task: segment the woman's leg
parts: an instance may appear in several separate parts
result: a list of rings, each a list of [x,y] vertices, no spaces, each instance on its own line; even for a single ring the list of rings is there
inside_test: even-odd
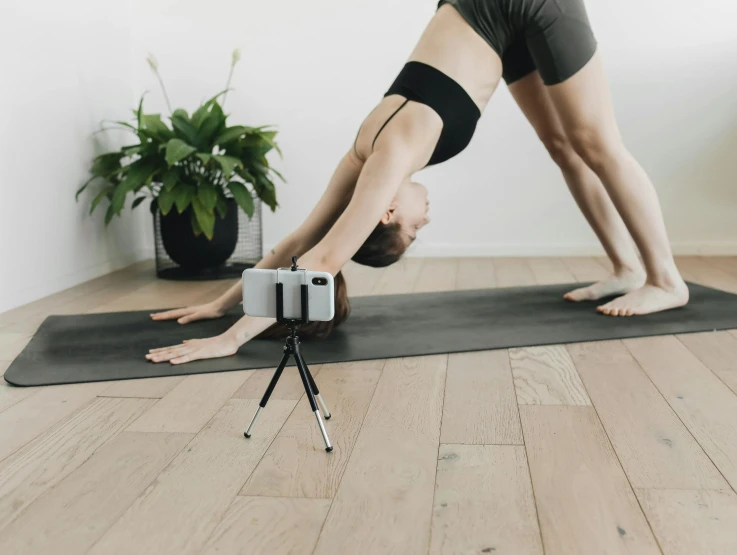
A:
[[[598,51],[589,63],[575,75],[562,83],[548,87],[549,94],[566,134],[576,152],[600,179],[639,249],[648,276],[644,286],[600,307],[599,311],[609,315],[622,316],[651,313],[682,306],[688,302],[688,290],[675,265],[655,188],[643,169],[624,146],[616,121],[601,57]]]
[[[645,281],[645,275],[628,231],[597,175],[588,167],[574,149],[567,137],[548,92],[538,72],[535,71],[510,85],[509,90],[555,162],[559,167],[570,190],[579,207],[596,234],[614,266],[614,276],[590,286],[573,290],[564,296],[571,301],[597,300],[604,297],[624,294],[639,288]]]

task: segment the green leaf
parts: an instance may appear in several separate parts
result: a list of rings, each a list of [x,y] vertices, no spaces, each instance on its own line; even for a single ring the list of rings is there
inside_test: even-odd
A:
[[[78,198],[81,193],[88,187],[88,185],[96,179],[98,179],[98,176],[93,176],[87,180],[76,192],[75,197],[75,201],[78,201]]]
[[[111,203],[108,207],[105,217],[104,221],[105,227],[107,227],[115,214],[115,211],[113,210],[113,206]]]
[[[192,198],[192,205],[197,222],[205,235],[210,241],[213,237],[214,231],[215,217],[213,211],[205,208],[197,197]]]
[[[164,174],[163,179],[163,186],[165,191],[170,192],[178,182],[178,177],[177,173],[173,170],[169,170]]]
[[[197,153],[196,156],[198,158],[205,164],[206,164],[211,160],[212,156],[211,154],[201,153]]]
[[[267,132],[262,132],[261,135],[262,139],[273,148],[278,152],[279,156],[283,158],[283,155],[280,149],[274,140],[275,136],[277,135],[277,131],[271,131]]]
[[[99,192],[92,201],[91,206],[89,213],[91,215],[99,204],[104,198],[108,198],[114,189],[113,187],[107,187]]]
[[[159,114],[151,114],[141,116],[141,124],[143,129],[153,138],[161,142],[164,142],[172,138],[174,134],[162,120]]]
[[[137,197],[132,204],[131,209],[134,209],[142,203],[148,197],[142,196],[141,197]]]
[[[228,210],[228,206],[226,198],[222,195],[222,189],[218,189],[218,198],[217,203],[215,208],[219,215],[221,219],[224,219],[227,214]]]
[[[196,127],[187,120],[177,115],[172,115],[171,119],[174,130],[177,136],[181,139],[185,140],[187,143],[200,146],[201,142],[199,134]]]
[[[146,159],[140,159],[125,167],[127,173],[124,179],[116,188],[112,198],[111,205],[116,214],[120,214],[125,202],[125,198],[128,192],[136,190],[145,184],[153,175],[157,170],[157,161]]]
[[[166,160],[169,166],[170,167],[177,163],[196,151],[196,149],[180,139],[170,139],[167,145],[166,152]]]
[[[284,183],[286,183],[286,181],[282,174],[277,171],[276,169],[272,168],[269,169]]]
[[[257,175],[256,183],[254,185],[259,198],[274,212],[278,206],[274,184],[269,179],[262,175]]]
[[[216,188],[212,185],[208,183],[204,183],[200,185],[198,192],[198,198],[200,202],[206,210],[211,211],[215,208],[218,200],[218,193]]]
[[[94,176],[106,178],[110,176],[114,172],[121,168],[120,160],[127,155],[122,151],[120,152],[113,152],[100,155],[94,159],[90,171]]]
[[[144,92],[141,97],[139,103],[138,109],[136,113],[136,116],[139,132],[142,128],[142,116],[143,114],[142,109],[144,98],[147,93],[145,92]]]
[[[213,140],[221,131],[224,127],[226,118],[219,104],[216,102],[212,104],[212,108],[203,120],[198,129],[203,144],[210,146]]]
[[[252,218],[254,211],[254,200],[249,190],[242,183],[235,181],[231,181],[227,186],[236,202],[244,212],[248,215],[249,219]]]
[[[194,210],[190,211],[190,220],[193,231],[195,236],[198,237],[202,234],[202,230],[197,220]]]
[[[201,105],[193,114],[191,119],[191,123],[198,129],[201,125],[212,104],[221,96],[227,92],[227,89],[220,92]]]
[[[163,215],[167,215],[170,211],[175,201],[175,193],[172,191],[168,191],[164,189],[159,192],[158,199],[158,205],[159,209]]]
[[[234,157],[221,155],[213,155],[213,157],[220,165],[222,167],[223,173],[226,179],[230,178],[233,172],[236,167],[242,167],[242,164],[240,160]]]
[[[190,185],[180,183],[174,188],[172,192],[177,210],[180,214],[186,210],[195,194],[195,189]]]
[[[214,142],[217,145],[224,144],[239,138],[247,132],[249,128],[242,126],[235,126],[224,129],[219,136],[217,136]]]
[[[179,108],[181,109],[176,109],[172,114],[173,116],[177,116],[182,119],[189,121],[189,117],[187,111],[183,109]]]

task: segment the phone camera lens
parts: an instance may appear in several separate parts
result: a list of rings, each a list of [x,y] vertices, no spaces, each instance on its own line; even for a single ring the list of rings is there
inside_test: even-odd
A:
[[[327,285],[327,279],[323,278],[313,278],[312,283],[315,285],[322,286]]]

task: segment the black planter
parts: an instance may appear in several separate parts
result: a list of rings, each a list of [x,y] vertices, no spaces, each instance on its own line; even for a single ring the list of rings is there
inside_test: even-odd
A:
[[[164,217],[158,210],[154,211],[154,230],[156,271],[159,278],[173,280],[210,280],[239,278],[244,270],[254,266],[262,257],[261,202],[254,197],[254,214],[250,219],[231,198],[228,202],[228,209],[224,220],[217,215],[212,241],[203,236],[195,237],[191,224],[190,208],[181,215],[174,209]]]
[[[213,239],[208,239],[203,233],[196,237],[191,225],[192,211],[191,205],[180,215],[176,209],[172,209],[167,215],[161,215],[160,220],[162,241],[166,252],[173,261],[181,267],[188,270],[200,271],[222,265],[228,260],[235,250],[238,238],[238,207],[234,200],[229,199],[227,213],[223,219],[216,213]]]

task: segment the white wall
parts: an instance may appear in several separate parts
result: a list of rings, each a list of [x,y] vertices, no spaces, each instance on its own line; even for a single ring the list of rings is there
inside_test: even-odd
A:
[[[361,120],[378,101],[403,64],[435,8],[436,0],[257,0],[214,0],[205,5],[199,0],[138,0],[139,25],[135,28],[136,69],[145,70],[143,59],[148,51],[156,53],[175,103],[190,106],[223,86],[232,48],[240,47],[243,55],[227,105],[235,122],[249,124],[277,123],[285,159],[277,164],[290,183],[281,188],[281,210],[265,222],[265,244],[270,247],[305,216],[322,191],[340,157],[349,148]],[[737,253],[737,4],[732,0],[587,0],[587,5],[608,69],[618,117],[628,145],[652,177],[659,192],[675,251],[682,253]],[[420,235],[414,253],[434,255],[496,255],[581,254],[600,252],[595,238],[575,206],[559,174],[503,85],[484,115],[471,147],[450,162],[422,172],[419,177],[430,189],[433,222]],[[157,88],[147,70],[142,75],[146,88]]]
[[[71,0],[62,3],[46,0],[25,4],[16,0],[0,22],[0,65],[2,105],[0,227],[0,311],[89,278],[141,256],[151,256],[150,220],[144,210],[102,230],[100,213],[93,219],[86,217],[86,203],[74,204],[73,191],[84,178],[92,154],[115,143],[114,137],[98,137],[107,144],[98,144],[89,136],[100,120],[127,117],[139,94],[148,88],[147,108],[166,112],[157,84],[144,61],[148,52],[156,54],[173,104],[189,109],[224,87],[233,47],[243,51],[227,106],[233,124],[278,124],[285,160],[274,162],[290,182],[280,189],[281,209],[265,216],[265,248],[270,248],[302,219],[317,200],[341,156],[349,148],[362,118],[372,109],[396,75],[435,9],[435,0],[198,0]],[[652,177],[659,192],[676,252],[737,254],[737,4],[732,0],[587,0],[589,12],[608,67],[616,108],[627,143]],[[568,194],[563,181],[505,89],[501,87],[482,120],[472,145],[456,159],[418,175],[431,191],[433,223],[424,230],[413,252],[432,255],[496,255],[581,254],[598,252],[596,241]]]
[[[135,102],[128,1],[76,0],[65,2],[38,0],[34,2],[4,2],[0,23],[0,95],[2,110],[0,117],[0,312],[129,264],[142,256],[146,241],[137,230],[141,225],[140,218],[146,214],[127,215],[104,232],[102,224],[103,211],[88,217],[90,196],[75,203],[74,192],[86,179],[90,161],[95,153],[111,149],[124,138],[119,135],[92,135],[102,119],[127,118]]]

